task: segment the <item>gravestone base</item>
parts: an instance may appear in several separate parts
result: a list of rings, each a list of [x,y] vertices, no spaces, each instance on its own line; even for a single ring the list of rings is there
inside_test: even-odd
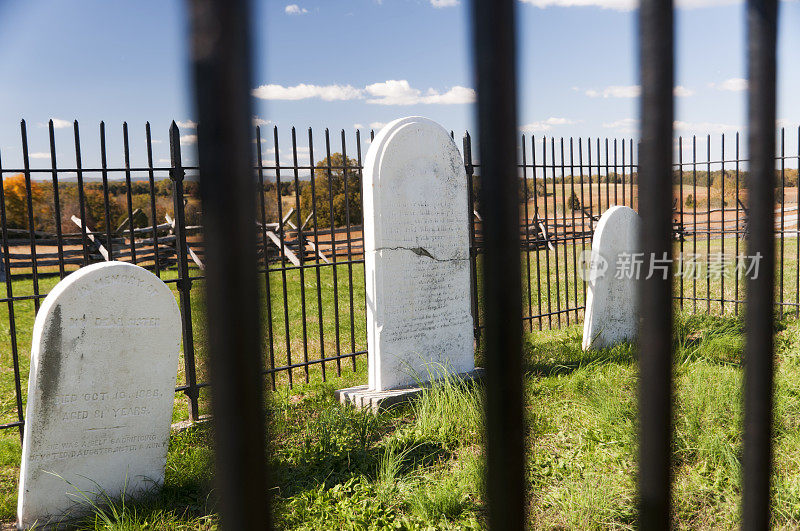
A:
[[[380,391],[370,390],[368,385],[361,385],[334,391],[335,398],[343,404],[354,406],[357,410],[368,409],[375,413],[389,409],[400,404],[406,403],[420,396],[423,390],[436,382],[436,380],[420,385]],[[476,368],[470,372],[456,375],[455,378],[470,383],[479,381],[484,377],[484,368]]]

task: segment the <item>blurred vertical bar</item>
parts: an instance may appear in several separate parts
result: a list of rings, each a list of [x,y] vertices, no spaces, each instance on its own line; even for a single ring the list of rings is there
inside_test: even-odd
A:
[[[525,481],[523,402],[521,356],[522,316],[518,178],[516,160],[516,97],[514,0],[473,0],[472,12],[475,71],[478,95],[477,112],[480,144],[481,182],[480,189],[485,251],[483,266],[486,339],[485,345],[486,373],[486,433],[488,522],[490,529],[515,530],[525,528]]]
[[[770,484],[772,453],[771,438],[772,423],[774,294],[775,284],[774,195],[775,177],[777,0],[747,0],[747,29],[749,94],[748,99],[748,146],[750,165],[746,179],[749,203],[747,254],[751,257],[760,257],[758,273],[748,275],[746,281],[746,341],[745,348],[742,529],[768,529],[770,517]]]
[[[639,204],[642,225],[640,239],[646,270],[653,259],[671,258],[673,123],[674,48],[673,5],[671,0],[642,0],[639,21],[640,72],[642,87]],[[639,281],[641,322],[639,337],[639,410],[640,432],[639,477],[639,529],[666,529],[670,527],[671,501],[672,365],[672,343],[671,339],[673,307],[671,275],[669,271],[663,275],[659,272]]]
[[[198,128],[198,156],[207,258],[206,277],[206,317],[208,324],[208,348],[210,355],[212,403],[216,442],[216,480],[223,529],[264,529],[270,527],[270,513],[267,492],[265,419],[260,341],[259,296],[255,239],[255,191],[252,159],[250,92],[250,2],[246,0],[190,0],[192,20],[192,51]]]

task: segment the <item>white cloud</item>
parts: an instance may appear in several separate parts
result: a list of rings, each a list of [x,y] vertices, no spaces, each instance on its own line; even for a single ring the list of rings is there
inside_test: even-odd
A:
[[[428,89],[428,94],[420,103],[433,104],[464,104],[475,103],[477,95],[474,89],[461,86],[454,86],[444,93],[439,94],[432,89]]]
[[[367,85],[364,90],[371,97],[365,101],[370,104],[391,105],[438,104],[463,104],[475,102],[476,94],[473,89],[460,86],[454,86],[444,93],[440,93],[431,87],[423,94],[421,90],[411,87],[407,80],[388,80],[384,82]]]
[[[545,120],[534,122],[520,126],[520,130],[527,133],[542,132],[549,131],[553,126],[570,125],[577,123],[576,121],[570,119],[557,117],[551,117]]]
[[[74,124],[70,121],[64,120],[56,118],[52,118],[53,125],[54,129],[58,129],[70,127]]]
[[[673,125],[675,132],[693,132],[705,134],[720,134],[728,132],[735,132],[743,128],[740,126],[720,123],[704,122],[693,122],[675,121]]]
[[[367,104],[394,105],[439,104],[464,104],[473,103],[476,99],[476,92],[470,88],[456,85],[443,92],[430,88],[425,92],[411,86],[407,80],[389,80],[371,84],[362,89],[347,85],[332,84],[328,85],[300,84],[288,87],[276,84],[262,85],[252,91],[252,95],[260,99],[271,100],[284,100],[293,101],[316,98],[326,101],[366,100]]]
[[[50,159],[50,153],[46,152],[35,152],[29,154],[29,158],[32,159]]]
[[[459,0],[430,0],[432,6],[436,8],[440,8],[458,6],[460,2]]]
[[[797,125],[800,125],[797,121],[793,121],[786,119],[777,119],[776,122],[777,127],[782,128],[795,128],[799,126]]]
[[[285,6],[284,12],[289,15],[298,15],[307,14],[309,10],[302,8],[296,4],[290,4]]]
[[[638,98],[641,94],[641,85],[633,85],[623,86],[613,85],[600,90],[592,89],[588,89],[584,91],[587,96],[594,98]],[[674,88],[673,92],[675,97],[687,97],[693,95],[694,91],[683,86],[679,85]]]
[[[601,90],[589,89],[584,92],[588,97],[596,98],[600,97],[605,98],[635,98],[640,96],[641,88],[639,85],[622,86],[613,85],[615,86],[609,86]]]
[[[381,129],[387,124],[383,122],[376,121],[369,124],[370,129],[376,130],[376,131]]]
[[[159,163],[166,163],[171,164],[171,159],[167,158],[160,158],[156,161]]]
[[[743,78],[731,78],[719,83],[710,83],[709,86],[718,90],[725,91],[738,92],[747,90],[748,86],[748,81]]]
[[[253,116],[252,118],[252,122],[253,126],[265,126],[270,124],[273,122],[270,120],[266,120],[261,118],[257,116]]]
[[[323,86],[303,83],[298,85],[287,87],[275,84],[261,85],[252,91],[252,95],[259,99],[272,100],[289,100],[291,101],[314,98],[318,98],[328,101],[336,101],[358,99],[362,98],[362,91],[349,85],[338,85],[336,84]]]
[[[615,120],[617,121],[607,122],[602,124],[604,128],[612,129],[621,133],[637,133],[639,126],[639,120],[635,118],[624,118],[626,119]]]
[[[354,124],[353,125],[354,129],[361,129],[365,126],[364,125],[360,123],[356,123]]]
[[[180,138],[180,144],[185,145],[195,144],[197,141],[197,135],[195,134],[190,134],[188,135],[181,135]]]
[[[186,129],[196,129],[197,127],[197,123],[191,120],[187,120],[185,121],[177,121],[176,124],[178,127]]]
[[[540,8],[557,7],[585,7],[589,6],[618,11],[631,11],[637,9],[639,5],[639,0],[519,0],[523,3],[526,3]],[[676,0],[675,4],[678,9],[695,9],[709,7],[714,7],[732,5],[743,3],[743,0]]]

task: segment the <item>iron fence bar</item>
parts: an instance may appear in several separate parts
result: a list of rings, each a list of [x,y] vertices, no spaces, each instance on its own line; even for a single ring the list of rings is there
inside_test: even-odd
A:
[[[27,220],[30,242],[29,241],[31,257],[33,288],[35,297],[34,300],[34,311],[38,314],[40,304],[38,297],[40,293],[39,289],[38,270],[36,244],[34,223],[32,197],[32,190],[27,133],[27,128],[25,120],[21,120],[20,127],[23,154],[24,176],[26,195],[26,208]],[[9,269],[8,275],[12,274]]]
[[[583,162],[582,138],[578,137],[578,144],[579,172],[580,175],[581,205],[583,214],[581,217],[581,231],[583,235],[582,240],[582,250],[586,251],[586,232],[585,227],[586,217],[584,209],[585,208],[584,195],[584,185]],[[591,231],[592,226],[591,189],[591,179],[590,184],[589,196],[590,200],[589,213],[589,226]],[[583,299],[582,300],[585,306],[586,298],[586,283],[581,281]]]
[[[341,355],[340,337],[339,314],[338,285],[338,270],[336,246],[336,234],[334,230],[334,215],[333,200],[332,177],[330,139],[329,130],[325,128],[326,164],[328,187],[329,212],[330,222],[331,254],[333,283],[334,297],[334,320],[335,334],[336,356]],[[337,376],[341,376],[341,358],[336,358],[337,370]]]
[[[60,203],[55,140],[53,119],[48,122],[49,141],[52,176],[54,219],[57,241],[57,247],[59,267],[59,276],[63,279],[65,275],[64,262],[63,243],[61,221],[61,208]],[[10,271],[6,270],[9,275]]]
[[[348,186],[348,172],[347,155],[344,128],[341,131],[341,143],[343,163],[343,182],[345,205],[345,217],[347,241],[347,246],[348,260],[352,255],[351,240],[352,242],[351,230],[350,208]],[[347,264],[348,272],[349,308],[351,350],[355,352],[354,323],[353,277],[352,272],[352,264],[349,259]],[[352,370],[356,371],[356,360],[354,355],[352,358]]]
[[[183,183],[185,175],[181,165],[180,133],[177,125],[173,120],[169,132],[170,155],[172,168],[170,175],[173,191],[174,227],[179,275],[176,285],[179,295],[182,323],[182,333],[185,377],[188,387],[187,393],[190,419],[193,423],[199,419],[199,392],[196,386],[196,367],[193,332],[191,305],[191,281],[188,277],[187,248],[185,229],[184,196],[184,190]]]
[[[20,442],[22,445],[24,430],[24,414],[22,403],[21,376],[19,366],[19,356],[17,340],[16,319],[14,307],[13,286],[10,265],[7,225],[6,199],[5,198],[2,162],[0,158],[0,220],[2,224],[1,231],[3,243],[3,259],[6,272],[5,281],[6,288],[9,325],[10,344],[12,353],[12,362],[15,384],[15,404],[17,412],[19,431]],[[13,427],[13,424],[7,426]]]
[[[79,124],[76,119],[73,124],[76,164],[76,175],[78,190],[78,199],[80,215],[82,223],[81,232],[82,247],[84,258],[84,265],[89,265],[89,258],[86,223],[86,211],[85,192],[83,178],[81,147],[79,129]]]
[[[542,173],[543,195],[542,200],[544,208],[544,218],[541,226],[543,238],[548,239],[548,229],[547,225],[548,215],[547,186],[547,175],[546,162],[547,146],[546,137],[542,136],[542,148],[543,166]],[[551,319],[552,305],[551,287],[550,276],[550,246],[546,240],[545,245],[546,278],[547,296],[548,324],[548,328],[552,330],[552,317]]]
[[[784,271],[785,263],[784,259],[785,243],[785,129],[781,127],[780,148],[780,162],[781,166],[780,171],[781,186],[780,199],[781,210],[780,219],[780,262],[779,273],[780,271],[779,283],[780,317],[783,318],[784,284]],[[798,176],[800,179],[800,172]]]
[[[192,0],[192,54],[194,66],[195,96],[198,120],[198,149],[206,244],[207,308],[208,331],[216,444],[215,451],[217,491],[220,499],[222,529],[271,529],[266,460],[265,413],[262,391],[259,296],[256,268],[254,182],[252,171],[250,89],[250,2],[246,0]]]
[[[320,341],[320,359],[325,359],[324,325],[323,318],[322,297],[319,240],[317,213],[315,178],[315,170],[312,169],[310,175],[310,183],[312,207],[312,220],[314,228],[315,262],[314,266],[315,270],[318,316],[318,322]],[[313,145],[313,132],[309,126],[308,133],[309,159],[311,165],[314,166]],[[326,366],[323,361],[320,365],[322,374],[323,381],[326,381]]]
[[[272,317],[272,298],[270,282],[270,269],[268,251],[266,207],[265,202],[265,196],[266,192],[264,183],[263,166],[262,141],[260,126],[256,126],[256,139],[257,171],[259,187],[259,200],[261,224],[261,234],[263,250],[264,264],[264,274],[267,320],[267,341],[270,367],[274,369],[275,365],[274,348],[274,337]],[[271,381],[272,389],[276,390],[276,380],[273,372],[271,375]]]
[[[795,258],[796,262],[795,271],[795,303],[796,307],[800,308],[800,244],[796,244],[795,247],[796,251]],[[796,180],[796,196],[799,203],[800,201],[800,125],[797,132],[798,148],[798,174]],[[800,242],[800,210],[798,210],[798,214],[795,223],[795,232],[796,242]],[[800,311],[796,312],[796,316],[800,315]],[[738,191],[737,193],[737,200],[738,198]]]
[[[480,139],[480,159],[482,168],[481,197],[485,253],[483,261],[484,303],[486,326],[486,441],[487,469],[486,478],[489,528],[511,530],[525,528],[525,461],[521,350],[522,329],[521,270],[519,251],[519,208],[516,160],[516,97],[514,0],[473,0],[472,11],[475,68],[478,98],[477,108]]]
[[[297,227],[298,249],[298,257],[300,266],[305,265],[305,242],[302,233],[302,226],[300,196],[300,182],[299,178],[296,133],[295,127],[291,127],[291,132],[295,194],[296,223]],[[310,378],[308,364],[309,360],[308,349],[306,315],[305,278],[305,267],[299,267],[298,275],[300,279],[300,283],[302,330],[304,369],[305,382],[309,384]]]
[[[726,210],[725,193],[725,179],[726,175],[725,170],[725,136],[723,132],[721,136],[721,157],[722,161],[721,166],[721,197],[720,201],[721,219],[721,229],[724,233],[725,223],[725,214]],[[721,277],[720,300],[720,309],[722,314],[724,314],[725,308],[724,304],[725,290],[725,277],[724,273]],[[721,240],[721,256],[725,257],[725,237],[723,233]]]
[[[553,208],[553,238],[558,239],[557,215],[557,194],[558,188],[556,180],[555,138],[551,136],[551,174],[553,182],[552,194],[553,196],[552,204]],[[554,245],[554,253],[556,305],[557,310],[561,311],[561,287],[560,280],[559,251],[558,246]],[[561,329],[561,319],[556,320],[558,328]]]
[[[469,231],[470,280],[471,307],[473,322],[473,332],[476,343],[480,338],[480,318],[478,304],[477,258],[477,251],[475,237],[475,222],[474,212],[477,207],[475,203],[474,186],[474,169],[472,155],[471,135],[466,131],[463,140],[463,149],[465,164],[465,171],[467,179],[468,207]]]
[[[280,171],[281,169],[277,126],[273,126],[273,145],[275,160],[276,196],[278,212],[278,226],[277,230],[280,244],[281,264],[281,278],[283,301],[283,310],[286,358],[287,365],[291,365],[291,343],[289,319],[288,306],[288,296],[286,258],[286,249],[283,212],[282,205],[282,191]],[[293,373],[289,370],[288,377],[290,388],[293,387]]]
[[[113,254],[109,198],[108,181],[107,158],[106,142],[105,125],[104,121],[100,121],[100,128],[101,172],[103,195],[103,200],[105,215],[106,248],[108,255],[107,260],[114,260]],[[87,223],[83,219],[82,224]]]
[[[160,277],[160,260],[158,251],[159,247],[158,232],[157,226],[158,224],[155,197],[155,179],[153,167],[153,157],[151,131],[149,120],[145,125],[147,158],[148,164],[148,179],[150,195],[151,224],[153,227],[153,243],[155,251],[154,261],[155,274]]]
[[[131,184],[130,156],[128,130],[127,122],[123,122],[123,144],[125,171],[126,194],[128,215],[128,220],[130,239],[130,246],[131,260],[135,265],[137,262],[136,257],[134,224],[133,215],[132,193]]]
[[[683,174],[683,140],[682,136],[678,136],[678,152],[679,164],[678,168],[679,184],[680,219],[681,230],[684,231],[684,221]],[[683,310],[684,306],[684,276],[682,273],[679,277],[679,286],[680,300],[679,298],[680,309]],[[685,238],[681,237],[679,241],[680,250],[681,266],[683,268],[684,252],[684,242]]]
[[[641,135],[639,178],[639,210],[641,217],[641,250],[647,260],[669,258],[672,254],[672,156],[674,108],[673,96],[674,76],[674,37],[673,4],[671,0],[641,0],[639,17],[640,72],[642,89],[641,100]],[[673,299],[671,275],[666,271],[662,278],[657,274],[639,281],[641,321],[638,346],[639,368],[639,411],[640,433],[638,491],[639,502],[638,524],[641,529],[669,529],[671,519],[672,365],[672,327]]]
[[[619,204],[618,201],[618,195],[617,184],[618,174],[617,176],[618,161],[617,157],[618,151],[618,147],[617,138],[614,138],[613,143],[613,166],[614,170],[613,174],[614,194],[614,198],[615,204]]]
[[[696,143],[696,136],[693,134],[692,141],[692,163],[693,185],[693,224],[696,232],[697,222],[697,207],[698,203],[697,194],[697,177],[696,162],[697,158]],[[697,275],[693,275],[692,297],[693,303],[693,313],[697,313]],[[692,240],[693,254],[696,258],[697,255],[697,237],[695,233]],[[640,174],[641,172],[641,154],[640,156]]]
[[[527,162],[526,157],[526,140],[523,133],[521,136],[522,176],[523,180],[523,210],[525,230],[525,262],[526,270],[528,307],[527,312],[528,316],[533,315],[533,309],[531,287],[530,262],[530,250],[528,246],[530,239],[529,225],[528,196]],[[529,331],[533,332],[533,319],[528,321],[529,327]],[[472,217],[471,210],[468,214],[471,221]]]
[[[357,151],[358,173],[359,182],[363,188],[363,167],[362,160],[361,139],[360,132],[357,128],[356,133],[356,147]],[[365,266],[362,270],[362,281],[365,287],[367,285],[366,270]],[[367,295],[365,290],[363,299],[365,311],[367,307]],[[366,342],[366,331],[362,339],[364,345]],[[352,262],[352,256],[348,256],[348,262]],[[363,225],[363,207],[362,209],[362,227]],[[363,230],[362,232],[362,242],[363,240]]]
[[[569,201],[569,206],[571,213],[571,221],[573,234],[576,226],[575,219],[575,209],[572,200],[574,197],[577,201],[577,195],[575,194],[574,171],[574,163],[573,140],[571,137],[569,142],[570,170],[570,185],[571,195]],[[574,314],[575,322],[578,323],[579,316],[578,311],[578,307],[579,303],[578,298],[578,274],[577,276],[578,265],[576,247],[576,240],[573,238],[572,247],[573,297],[574,301]],[[581,230],[583,233],[583,226]]]
[[[742,522],[743,530],[768,529],[770,521],[770,480],[772,469],[773,364],[775,264],[774,215],[776,89],[777,0],[747,0],[747,62],[749,86],[748,97],[748,149],[750,164],[747,180],[749,206],[747,248],[749,256],[762,256],[758,277],[751,276],[747,279],[746,332],[744,363],[744,418]]]
[[[707,226],[706,239],[706,257],[709,258],[711,254],[711,245],[710,236],[711,226],[711,180],[712,176],[710,159],[711,161],[711,154],[710,147],[711,143],[710,134],[707,137],[707,176],[706,174],[707,201],[706,228]],[[706,291],[707,313],[711,313],[711,295],[710,276],[707,271],[706,278]]]
[[[596,156],[597,160],[598,182],[598,215],[602,215],[604,211],[602,205],[602,179],[600,139],[599,136],[596,140]],[[608,198],[607,197],[606,208],[607,210],[610,206],[608,202]]]
[[[563,136],[560,139],[560,164],[561,180],[562,202],[562,225],[566,225],[566,216],[567,200],[565,196],[566,191],[565,180],[564,145]],[[569,309],[569,266],[568,261],[569,255],[569,251],[565,248],[563,252],[564,258],[564,307]],[[554,216],[556,220],[554,229],[558,237],[558,226],[556,214],[556,210],[554,207]],[[565,313],[566,321],[566,325],[570,326],[569,312]],[[566,227],[564,227],[564,234],[566,238]]]
[[[537,223],[541,223],[539,216],[539,209],[537,184],[536,169],[536,155],[535,136],[531,134],[531,145],[532,169],[534,185],[534,205],[535,219]],[[536,254],[536,264],[538,310],[539,317],[537,320],[539,330],[542,330],[542,317],[543,312],[542,301],[541,272],[541,263],[540,252],[537,245]],[[546,237],[542,232],[540,226],[536,226],[536,232],[542,236]],[[548,249],[545,241],[545,252],[547,257]],[[543,177],[543,183],[546,181]],[[545,171],[543,168],[543,176]],[[545,206],[546,209],[546,201]]]
[[[740,138],[738,131],[735,138],[735,157],[736,195],[736,233],[739,234],[740,230],[740,208],[739,193],[740,187],[739,183],[740,179],[740,152],[739,154]],[[734,279],[735,285],[735,299],[740,299],[740,290],[738,274]],[[735,240],[735,252],[738,260],[740,248],[738,236]],[[734,314],[739,315],[739,303],[737,302],[734,306]],[[800,178],[797,183],[800,187]],[[800,252],[800,246],[798,246],[798,252]],[[798,227],[800,227],[800,223],[798,223]]]
[[[626,143],[624,138],[621,143],[621,161],[622,183],[622,204],[625,205],[626,203],[626,178]]]
[[[611,208],[610,195],[610,189],[609,160],[609,139],[605,137],[604,145],[605,143],[605,157],[606,195],[606,202],[607,208]],[[598,159],[599,157],[599,151],[598,153]]]

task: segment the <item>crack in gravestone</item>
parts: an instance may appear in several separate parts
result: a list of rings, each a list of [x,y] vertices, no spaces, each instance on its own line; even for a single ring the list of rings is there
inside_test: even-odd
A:
[[[387,250],[404,250],[412,252],[419,256],[424,256],[438,262],[443,262],[464,261],[468,258],[446,258],[448,259],[437,258],[431,254],[428,250],[423,247],[411,247],[397,246],[395,247],[381,247],[374,249],[375,252]]]

